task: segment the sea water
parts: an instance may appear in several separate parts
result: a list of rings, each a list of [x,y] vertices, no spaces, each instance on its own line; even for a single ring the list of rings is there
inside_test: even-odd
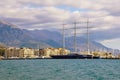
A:
[[[1,60],[0,63],[0,80],[120,80],[120,60],[116,60],[98,59],[40,59],[36,60]]]

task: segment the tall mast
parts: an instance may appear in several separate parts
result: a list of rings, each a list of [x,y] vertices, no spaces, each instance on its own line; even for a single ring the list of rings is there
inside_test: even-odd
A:
[[[62,33],[63,37],[62,44],[63,50],[65,47],[65,24],[63,24],[63,29]]]
[[[87,53],[90,54],[90,49],[89,36],[89,19],[87,19]]]
[[[76,43],[76,24],[78,23],[74,22],[74,52],[77,52]]]

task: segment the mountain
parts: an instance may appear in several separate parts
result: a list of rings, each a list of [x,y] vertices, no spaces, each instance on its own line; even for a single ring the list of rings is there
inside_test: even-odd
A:
[[[55,31],[41,30],[29,30],[21,29],[14,25],[5,21],[0,21],[0,43],[3,43],[8,46],[24,47],[36,48],[40,47],[38,48],[54,47],[62,47],[62,36],[59,32]],[[77,49],[78,51],[83,50],[88,50],[86,49],[87,45],[87,40],[85,38],[81,37],[77,37],[76,39],[77,43]],[[108,48],[101,44],[95,41],[91,40],[90,43],[90,48],[91,50],[100,49],[108,49]],[[74,37],[66,37],[66,44],[65,44],[67,49],[69,49],[73,51],[74,49]]]
[[[5,44],[9,46],[24,47],[30,47],[31,48],[36,47],[36,45],[40,44],[42,49],[43,46],[43,48],[45,47],[49,47],[51,46],[47,44],[42,42],[39,42],[34,39],[33,38],[29,33],[29,31],[26,31],[28,30],[18,28],[14,25],[4,21],[0,21],[0,42]]]
[[[54,31],[42,30],[31,30],[33,31],[29,31],[29,32],[32,37],[33,38],[37,41],[40,41],[48,44],[54,47],[62,47],[61,43],[57,41],[60,41],[62,39],[62,35],[58,32]]]
[[[38,41],[41,41],[46,43],[54,47],[62,47],[62,35],[58,32],[54,31],[42,30],[32,30],[34,31],[30,31],[31,35],[35,37],[32,37]],[[83,50],[87,50],[87,39],[86,39],[82,37],[76,37],[77,49],[78,51]],[[110,49],[101,44],[95,41],[91,40],[90,41],[90,50],[92,50],[105,49],[107,50]],[[70,51],[74,51],[74,37],[73,36],[71,37],[66,37],[65,40],[65,44],[66,48],[72,50]]]
[[[87,39],[82,37],[76,37],[76,45],[77,51],[86,51],[87,49],[88,44],[87,43]],[[94,51],[92,50],[104,49],[108,49],[108,48],[101,44],[95,41],[90,40],[89,42],[89,46],[90,50],[91,50]],[[72,50],[73,52],[74,50],[74,37],[69,37],[67,38],[66,39],[66,44],[65,44],[67,48]],[[71,48],[71,46],[72,46],[72,47]]]

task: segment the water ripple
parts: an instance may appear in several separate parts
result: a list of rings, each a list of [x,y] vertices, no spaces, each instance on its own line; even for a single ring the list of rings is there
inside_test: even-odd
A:
[[[58,60],[52,59],[54,60],[6,60],[0,61],[0,80],[120,80],[120,61],[118,60],[85,60],[75,59]]]

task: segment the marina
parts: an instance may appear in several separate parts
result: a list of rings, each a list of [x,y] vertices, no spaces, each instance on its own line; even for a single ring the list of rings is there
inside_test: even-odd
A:
[[[0,0],[0,58],[0,80],[120,80],[120,23],[120,0],[63,0],[10,0]]]
[[[58,43],[62,45],[58,47],[52,47],[40,48],[40,46],[39,44],[36,45],[39,46],[39,47],[35,48],[23,47],[22,48],[18,47],[10,47],[12,46],[0,48],[0,59],[3,60],[16,60],[33,59],[119,59],[120,57],[119,53],[118,55],[114,55],[114,52],[108,51],[101,50],[103,51],[95,50],[93,50],[97,48],[96,47],[92,49],[91,47],[96,46],[94,45],[89,45],[91,44],[90,41],[90,28],[93,28],[89,26],[91,25],[89,25],[90,22],[88,17],[86,20],[81,22],[77,21],[72,22],[68,24],[67,23],[63,23],[62,25],[62,29],[61,38],[62,38]],[[78,36],[77,30],[80,30],[78,29],[84,30],[85,37],[84,42],[84,47],[80,47],[80,44],[78,47],[78,43],[81,37],[76,37]],[[69,35],[72,36],[73,40],[72,40],[68,43],[67,43],[68,45],[66,46],[66,42],[69,42],[67,41],[66,40],[66,32],[64,32],[68,29],[72,29],[73,33]],[[74,25],[70,28],[66,28],[66,25]],[[81,23],[85,25],[83,27],[81,24]],[[51,45],[53,44],[54,46],[54,43],[50,43]],[[70,44],[71,42],[72,44],[71,46]],[[84,48],[86,49],[81,49]],[[78,38],[78,40],[76,39]],[[70,45],[70,47],[68,46]]]

